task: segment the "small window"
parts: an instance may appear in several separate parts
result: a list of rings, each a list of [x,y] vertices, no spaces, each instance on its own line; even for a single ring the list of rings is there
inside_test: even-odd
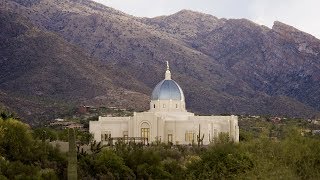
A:
[[[166,107],[164,103],[163,106],[164,109]]]
[[[111,131],[105,131],[101,133],[101,140],[104,141],[108,141],[109,139],[110,137],[111,139]]]
[[[123,131],[123,137],[125,142],[129,141],[128,140],[128,131]]]
[[[156,105],[154,103],[154,108],[156,108]]]
[[[178,104],[176,104],[176,108],[178,108]]]
[[[218,130],[216,129],[214,129],[214,137],[218,137]]]
[[[186,131],[185,136],[185,141],[190,142],[191,142],[195,139],[194,138],[195,135],[193,131]]]
[[[173,140],[173,135],[172,134],[168,134],[168,142],[172,142]]]

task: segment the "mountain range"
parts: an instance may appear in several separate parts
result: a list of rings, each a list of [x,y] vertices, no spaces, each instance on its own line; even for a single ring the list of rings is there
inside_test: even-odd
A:
[[[188,110],[201,114],[252,114],[300,117],[311,117],[320,115],[320,40],[289,25],[276,21],[271,29],[245,19],[226,19],[188,10],[183,10],[172,15],[149,18],[136,17],[88,0],[5,0],[0,2],[0,103],[14,111],[30,124],[37,124],[64,113],[79,105],[114,106],[133,109],[139,111],[148,109],[149,97],[154,86],[164,78],[165,61],[169,61],[173,78],[184,90]]]

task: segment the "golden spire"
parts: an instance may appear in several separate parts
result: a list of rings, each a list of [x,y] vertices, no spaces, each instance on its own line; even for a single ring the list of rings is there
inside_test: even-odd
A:
[[[166,60],[167,68],[165,75],[165,79],[167,80],[171,80],[171,73],[169,67],[169,62],[167,61]]]

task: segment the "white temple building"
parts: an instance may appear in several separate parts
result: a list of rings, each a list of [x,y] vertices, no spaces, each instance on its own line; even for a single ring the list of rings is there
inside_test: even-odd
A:
[[[229,116],[198,116],[191,112],[187,112],[186,107],[184,94],[181,88],[175,81],[171,79],[171,74],[168,62],[167,63],[167,69],[165,73],[165,79],[158,83],[152,92],[150,104],[150,110],[143,112],[134,112],[133,117],[107,117],[99,116],[98,121],[89,121],[89,130],[94,136],[94,140],[100,142],[107,143],[110,137],[123,137],[126,139],[131,138],[139,138],[148,139],[148,142],[160,141],[163,142],[171,142],[174,144],[188,144],[197,143],[197,137],[200,128],[200,132],[201,138],[203,135],[203,144],[206,145],[211,142],[223,132],[229,134],[230,140],[237,142],[239,141],[239,134],[238,117],[233,115]]]

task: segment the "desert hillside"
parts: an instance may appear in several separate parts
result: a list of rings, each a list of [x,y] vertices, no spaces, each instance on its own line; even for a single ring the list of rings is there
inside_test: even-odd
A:
[[[88,0],[30,0],[26,1],[16,0],[5,0],[0,3],[1,44],[0,49],[0,94],[1,102],[23,116],[27,114],[47,115],[54,109],[59,111],[65,107],[72,107],[82,104],[110,105],[131,108],[138,110],[147,109],[149,97],[153,88],[164,77],[165,61],[170,61],[173,78],[180,84],[186,96],[187,108],[191,111],[203,114],[220,114],[224,113],[241,114],[265,114],[310,117],[320,113],[320,40],[291,26],[278,22],[271,28],[259,25],[245,19],[221,19],[202,13],[184,10],[169,16],[150,18],[135,17]]]

